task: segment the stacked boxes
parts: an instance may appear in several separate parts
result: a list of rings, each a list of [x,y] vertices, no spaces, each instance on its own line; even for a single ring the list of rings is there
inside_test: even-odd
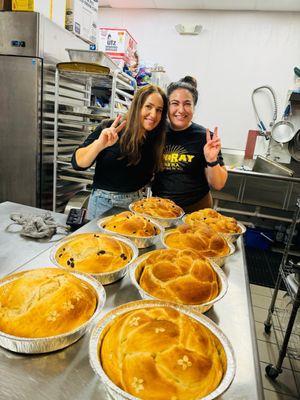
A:
[[[60,26],[65,28],[66,0],[14,0],[10,0],[11,6],[11,11],[20,11],[37,12],[45,16]],[[4,9],[5,10],[9,10],[8,5],[9,1],[0,1],[0,10]],[[1,3],[3,3],[6,8],[1,8]]]
[[[98,46],[99,50],[104,52],[109,55],[112,59],[120,65],[125,62],[129,65],[134,58],[134,54],[136,50],[137,44],[135,40],[126,29],[108,28],[101,27],[99,30],[99,35]]]
[[[66,29],[67,29],[83,39],[84,40],[90,43],[97,43],[97,30],[98,8],[98,0],[67,0],[66,11]]]
[[[38,12],[51,19],[52,13],[52,4],[51,0],[12,0],[12,11],[31,11]]]

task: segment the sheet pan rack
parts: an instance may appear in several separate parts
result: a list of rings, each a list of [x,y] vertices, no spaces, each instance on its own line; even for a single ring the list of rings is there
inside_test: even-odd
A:
[[[117,115],[126,113],[133,97],[136,87],[136,80],[117,69],[107,74],[102,74],[73,71],[65,71],[57,67],[52,73],[55,81],[48,81],[46,94],[48,101],[53,107],[48,108],[44,114],[45,118],[45,129],[48,133],[45,145],[53,148],[53,185],[52,210],[58,212],[64,212],[67,203],[74,197],[77,192],[90,189],[95,169],[91,168],[86,171],[75,171],[71,165],[71,158],[74,151],[104,118],[113,118]],[[111,92],[109,106],[101,107],[92,102],[92,97],[96,90]],[[75,191],[70,190],[71,186]]]

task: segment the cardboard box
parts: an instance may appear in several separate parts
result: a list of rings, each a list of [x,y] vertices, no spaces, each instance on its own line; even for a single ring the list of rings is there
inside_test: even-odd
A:
[[[51,18],[53,22],[62,27],[65,28],[66,8],[66,0],[52,0],[52,11]]]
[[[125,62],[130,63],[130,60],[134,58],[134,53],[137,47],[137,43],[131,35],[126,29],[111,28],[99,27],[99,36],[98,47],[100,51],[104,51],[106,53],[111,57],[115,59],[123,59]]]
[[[38,12],[43,15],[50,19],[51,19],[52,11],[52,1],[50,0],[12,0],[12,11],[21,11]]]
[[[8,0],[10,1],[4,0],[0,0],[0,10],[2,10],[1,6],[2,2],[5,5],[7,10],[7,4],[10,3],[11,9],[13,11],[19,11],[38,12],[51,20],[60,26],[65,28],[66,6],[66,0]]]
[[[80,37],[86,41],[90,43],[97,43],[97,31],[98,9],[98,0],[67,0],[66,7],[66,29],[72,32]]]
[[[12,9],[12,1],[10,0],[0,0],[0,11],[11,11]]]

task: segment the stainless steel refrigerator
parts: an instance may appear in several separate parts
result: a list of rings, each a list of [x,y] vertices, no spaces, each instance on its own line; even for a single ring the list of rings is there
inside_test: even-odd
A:
[[[45,110],[51,112],[51,90],[54,91],[54,69],[57,62],[70,60],[65,49],[70,48],[88,49],[88,44],[38,13],[28,12],[0,12],[0,202],[11,201],[27,205],[51,209],[52,202],[52,178],[53,158],[52,147],[47,145],[51,132],[48,125],[46,134],[44,119]]]

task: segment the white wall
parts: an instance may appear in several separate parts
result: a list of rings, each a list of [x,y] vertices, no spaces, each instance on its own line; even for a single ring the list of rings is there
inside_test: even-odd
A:
[[[138,50],[141,60],[164,65],[171,80],[176,80],[188,74],[197,78],[200,96],[194,121],[211,128],[219,126],[223,147],[244,150],[249,129],[257,129],[251,102],[251,94],[253,89],[263,84],[271,85],[275,89],[279,102],[279,114],[281,114],[285,105],[287,90],[294,86],[293,66],[300,66],[300,13],[222,11],[174,10],[158,10],[110,9],[99,9],[99,26],[126,28],[138,42]],[[179,23],[184,24],[202,24],[203,30],[199,36],[182,36],[176,32],[174,26]],[[262,94],[259,105],[265,105],[261,115],[267,124],[272,115],[270,100]]]

